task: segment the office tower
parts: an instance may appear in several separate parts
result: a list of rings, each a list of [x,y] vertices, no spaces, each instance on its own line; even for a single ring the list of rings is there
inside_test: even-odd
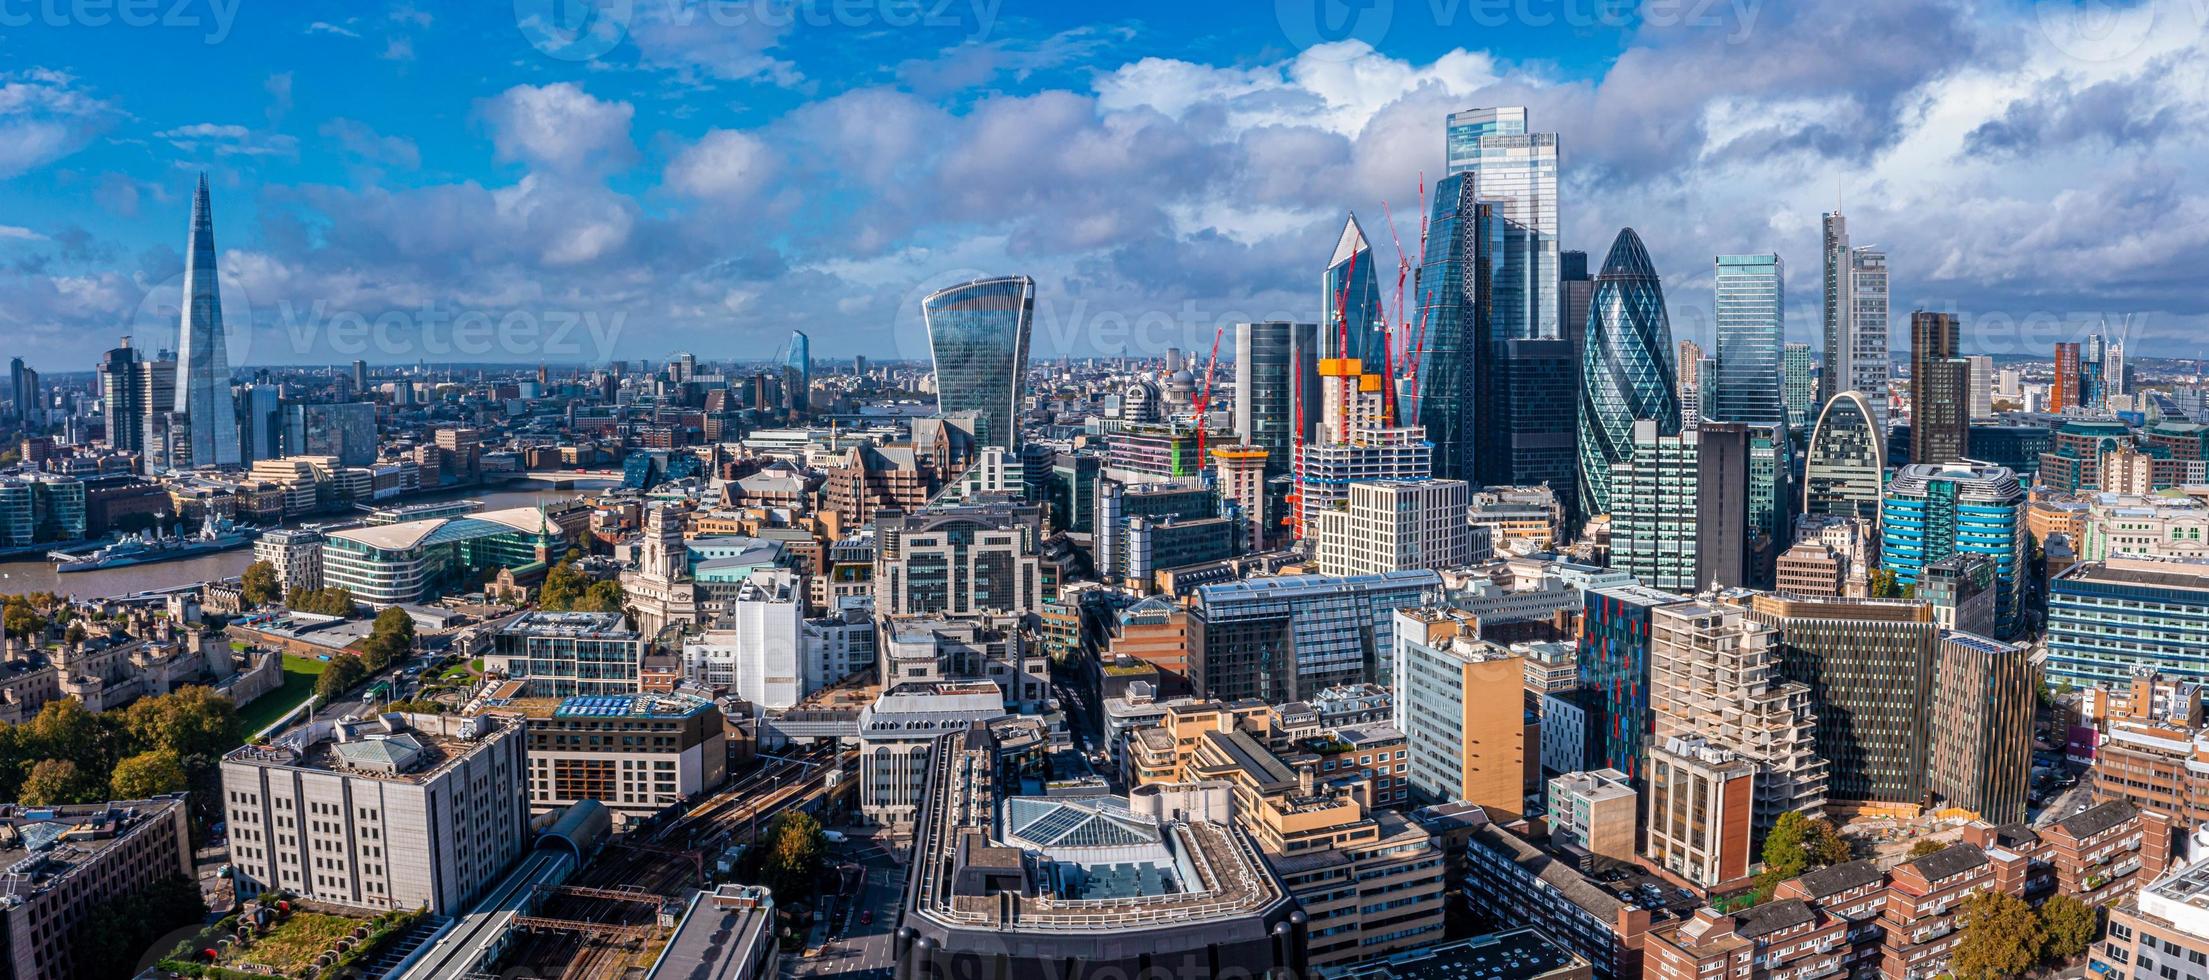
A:
[[[1578,460],[1576,450],[1577,404],[1581,364],[1576,349],[1566,340],[1509,340],[1498,343],[1483,375],[1490,388],[1481,400],[1478,421],[1482,434],[1475,443],[1482,448],[1474,466],[1476,484],[1491,486],[1548,486],[1567,507],[1577,506]]]
[[[1360,359],[1365,371],[1378,374],[1387,359],[1385,335],[1386,322],[1373,251],[1353,213],[1348,218],[1324,272],[1322,286],[1323,315],[1320,340],[1325,357]]]
[[[1235,433],[1240,440],[1265,449],[1267,473],[1275,477],[1291,472],[1298,443],[1312,440],[1320,420],[1318,401],[1319,326],[1315,323],[1266,322],[1238,323],[1234,328],[1236,384],[1234,407]]]
[[[922,310],[930,340],[941,415],[974,414],[977,418],[976,444],[997,446],[1016,454],[1020,441],[1019,423],[1025,388],[1035,289],[1033,278],[1018,275],[977,280],[937,291],[922,300]]]
[[[1023,616],[1039,610],[1043,599],[1040,556],[1041,508],[1035,505],[985,504],[934,508],[914,513],[885,509],[876,511],[875,611],[884,616],[943,615]]]
[[[1395,612],[1396,725],[1403,733],[1410,754],[1408,782],[1421,798],[1432,802],[1468,801],[1488,809],[1495,819],[1509,821],[1525,810],[1527,753],[1540,747],[1527,745],[1524,710],[1510,710],[1525,703],[1525,659],[1502,646],[1479,641],[1476,626],[1432,609],[1406,609]]]
[[[1753,425],[1779,425],[1785,422],[1781,348],[1784,335],[1784,264],[1777,254],[1716,256],[1715,319],[1719,375],[1716,381],[1715,415],[1716,419]]]
[[[1662,436],[1654,422],[1637,421],[1631,457],[1614,466],[1612,494],[1612,568],[1633,574],[1641,583],[1652,588],[1691,593],[1710,587],[1735,587],[1749,584],[1748,549],[1749,444],[1746,428],[1734,423],[1712,423],[1700,430]]]
[[[1634,423],[1641,419],[1655,422],[1661,436],[1680,432],[1682,412],[1675,385],[1671,335],[1660,283],[1638,235],[1630,228],[1621,231],[1606,259],[1592,296],[1582,373],[1582,390],[1577,418],[1581,513],[1584,518],[1609,513],[1611,469],[1631,454]]]
[[[490,716],[388,715],[359,721],[312,721],[263,745],[247,745],[227,753],[220,764],[225,816],[233,843],[229,857],[240,898],[277,890],[311,901],[355,909],[426,910],[435,915],[458,916],[524,852],[534,838],[530,822],[523,726]]]
[[[1316,560],[1320,574],[1336,576],[1362,575],[1417,568],[1444,570],[1464,567],[1489,557],[1490,547],[1476,547],[1474,529],[1466,520],[1471,490],[1464,480],[1433,479],[1410,481],[1362,481],[1349,484],[1345,507],[1315,513]]]
[[[1636,585],[1582,589],[1582,623],[1575,656],[1579,688],[1587,693],[1585,700],[1603,744],[1588,748],[1605,767],[1618,770],[1639,785],[1646,771],[1646,753],[1654,723],[1650,695],[1655,610],[1686,601],[1685,597]]]
[[[1824,349],[1821,402],[1828,403],[1848,390],[1863,392],[1872,408],[1877,426],[1883,433],[1887,424],[1888,383],[1892,368],[1889,347],[1889,280],[1885,252],[1872,246],[1851,246],[1844,216],[1838,210],[1824,215],[1824,266],[1823,325]]]
[[[715,690],[724,690],[769,710],[786,710],[833,679],[810,675],[803,652],[804,592],[800,574],[788,568],[753,569],[744,579],[714,626],[681,646],[685,678]]]
[[[1796,499],[1793,486],[1795,459],[1793,444],[1786,426],[1746,426],[1749,448],[1748,526],[1752,577],[1758,585],[1768,585],[1774,572],[1777,555],[1792,541]]]
[[[1964,632],[1943,631],[1936,652],[1928,788],[1948,806],[1971,810],[1988,823],[2003,824],[2026,820],[2028,788],[2032,774],[2033,722],[2040,682],[2028,648]]]
[[[259,460],[274,459],[283,455],[283,420],[281,416],[280,388],[271,384],[253,384],[246,388],[243,403],[244,462],[248,464]],[[373,440],[373,411],[371,407],[369,418]],[[369,456],[373,459],[372,441]]]
[[[2105,396],[2125,396],[2132,393],[2131,383],[2127,375],[2128,367],[2125,338],[2121,333],[2117,338],[2110,340],[2105,347],[2102,361],[2103,367],[2103,383]]]
[[[811,367],[809,337],[802,331],[793,330],[786,346],[782,360],[782,377],[785,410],[795,417],[802,417],[810,410]]]
[[[1970,366],[1958,353],[1959,327],[1954,314],[1917,311],[1912,313],[1911,464],[1945,464],[1966,458],[1969,452]]]
[[[357,359],[352,362],[351,371],[353,389],[356,393],[364,391],[368,388],[368,370],[365,360]]]
[[[1447,165],[1449,174],[1472,173],[1481,199],[1492,203],[1501,228],[1502,253],[1495,266],[1491,328],[1496,339],[1569,339],[1559,325],[1560,291],[1557,134],[1529,132],[1525,107],[1494,107],[1453,112],[1447,122]]]
[[[1644,852],[1652,863],[1706,890],[1747,881],[1752,860],[1755,766],[1728,749],[1694,736],[1669,736],[1650,748],[1645,811],[1647,838]]]
[[[1682,428],[1691,428],[1708,416],[1704,412],[1707,387],[1704,375],[1705,360],[1703,347],[1693,339],[1681,339],[1677,345],[1677,391],[1682,410]]]
[[[28,369],[22,358],[14,357],[10,362],[11,393],[16,416],[20,420],[28,420],[29,406],[33,399],[28,395],[29,386],[25,383],[25,375]]]
[[[2080,345],[2075,342],[2058,342],[2054,350],[2054,371],[2049,397],[2048,412],[2059,414],[2072,407],[2084,407]]]
[[[1939,630],[1929,603],[1898,600],[1850,600],[1754,594],[1748,598],[1750,617],[1779,631],[1781,669],[1787,679],[1808,685],[1817,719],[1817,753],[1828,762],[1828,800],[1922,804],[1925,792],[1934,659]]]
[[[1572,345],[1576,363],[1585,338],[1587,319],[1593,292],[1594,282],[1588,271],[1587,255],[1584,251],[1568,250],[1560,253],[1560,300],[1561,338]]]
[[[1913,464],[1899,470],[1888,486],[1882,508],[1882,562],[1903,586],[1915,585],[1926,566],[1956,554],[1982,556],[1996,567],[1996,638],[2014,637],[2022,626],[2031,547],[2024,520],[2027,495],[2014,474],[2008,469],[1965,461],[1944,465]]]
[[[1969,391],[1969,419],[1974,422],[1994,419],[1993,401],[1995,378],[1995,371],[1992,357],[1985,355],[1970,355],[1963,358],[1967,363]]]
[[[1862,394],[1850,391],[1826,403],[1806,452],[1802,514],[1814,517],[1844,517],[1877,520],[1885,481],[1885,440],[1877,424],[1875,413]]]
[[[334,456],[345,466],[369,466],[376,460],[378,449],[375,406],[369,403],[352,402],[328,404],[291,404],[283,409],[285,431],[281,455]]]
[[[2119,555],[2080,563],[2053,575],[2049,581],[2046,672],[2049,684],[2067,680],[2079,686],[2123,686],[2138,668],[2198,683],[2209,681],[2209,665],[2204,665],[2200,651],[2209,650],[2209,561]]]
[[[45,542],[72,542],[84,538],[87,528],[87,490],[83,481],[71,476],[35,471],[18,471],[0,480],[0,547],[16,547]]]
[[[1217,490],[1221,499],[1243,523],[1241,546],[1246,551],[1262,551],[1273,534],[1266,498],[1266,471],[1269,455],[1264,448],[1245,443],[1211,448],[1214,461]]]
[[[141,381],[140,403],[145,406],[143,432],[140,438],[142,471],[149,474],[171,470],[176,452],[181,449],[188,463],[189,446],[172,447],[172,435],[181,433],[181,426],[171,424],[176,415],[173,407],[177,391],[177,363],[167,351],[161,351],[155,359],[140,362],[144,369],[137,375]]]
[[[1434,444],[1434,475],[1450,479],[1485,479],[1477,474],[1477,463],[1502,447],[1482,438],[1496,432],[1482,417],[1482,394],[1493,391],[1496,355],[1491,338],[1491,292],[1499,229],[1491,216],[1490,206],[1475,198],[1475,176],[1461,172],[1445,178],[1436,186],[1425,260],[1417,279],[1420,326],[1425,336],[1417,367],[1417,422],[1425,427],[1428,440]]]
[[[1199,587],[1190,606],[1189,638],[1191,681],[1206,696],[1228,701],[1255,697],[1273,703],[1310,698],[1323,689],[1343,683],[1387,682],[1389,653],[1394,650],[1393,610],[1431,605],[1441,599],[1442,581],[1438,573],[1424,569],[1354,577],[1277,576]]]
[[[115,450],[142,452],[149,422],[147,364],[125,336],[119,347],[107,351],[98,365],[101,395],[104,404],[107,443]]]
[[[14,358],[11,363],[14,385],[12,392],[16,417],[27,431],[35,431],[44,427],[44,414],[42,402],[40,377],[37,371],[26,366],[20,358]]]
[[[1699,601],[1660,607],[1654,616],[1650,692],[1656,737],[1692,736],[1734,753],[1757,768],[1752,815],[1756,838],[1760,839],[1788,811],[1815,817],[1823,815],[1828,775],[1826,762],[1816,751],[1817,716],[1808,685],[1786,679],[1780,671],[1779,637],[1775,629],[1748,618],[1744,609],[1729,604]]]
[[[190,460],[195,468],[240,466],[242,461],[221,310],[208,182],[202,173],[194,198],[185,268],[174,411],[183,416],[190,430]]]
[[[1782,352],[1783,398],[1785,404],[1788,428],[1792,431],[1807,431],[1813,418],[1813,410],[1816,403],[1816,380],[1811,347],[1807,344],[1791,342],[1784,345]]]

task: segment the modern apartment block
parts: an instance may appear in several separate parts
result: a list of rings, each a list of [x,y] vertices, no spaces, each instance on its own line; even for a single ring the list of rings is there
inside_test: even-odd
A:
[[[427,909],[437,915],[456,915],[526,849],[531,836],[523,727],[493,718],[393,714],[358,722],[315,721],[278,736],[270,744],[244,746],[225,755],[220,766],[234,878],[243,897],[278,888],[308,900],[361,909]]]
[[[1817,750],[1818,716],[1809,686],[1783,676],[1777,631],[1750,618],[1744,610],[1729,604],[1697,601],[1659,607],[1654,611],[1650,691],[1656,737],[1688,737],[1729,753],[1755,770],[1753,817],[1757,840],[1787,811],[1823,816],[1829,775],[1827,763]]]
[[[1958,554],[1982,557],[1995,567],[1996,593],[1995,638],[2012,638],[2022,627],[2031,553],[2024,520],[2026,495],[2015,474],[2004,468],[1961,462],[1942,465],[1913,464],[1901,468],[1888,484],[1882,507],[1882,561],[1903,586],[1915,585],[1928,565]]]
[[[1924,801],[1927,745],[1931,736],[1931,698],[1938,631],[1930,604],[1921,601],[1816,599],[1776,595],[1748,595],[1749,618],[1778,631],[1781,674],[1808,687],[1818,720],[1816,747],[1828,767],[1827,797],[1831,802],[1915,806]]]
[[[579,695],[617,695],[638,692],[645,639],[625,625],[622,614],[610,613],[526,611],[493,632],[491,648],[484,658],[485,671],[523,682],[522,697],[567,697]]]
[[[1932,701],[1933,722],[1929,747],[1928,788],[1950,807],[1970,810],[1991,823],[2007,823],[2025,820],[2032,767],[2032,732],[2040,682],[2028,648],[1962,632],[1943,632],[1937,648]]]
[[[1316,557],[1320,574],[1340,576],[1372,574],[1419,568],[1441,570],[1462,567],[1487,558],[1492,546],[1476,547],[1474,527],[1465,520],[1472,492],[1465,481],[1448,479],[1408,481],[1379,481],[1351,483],[1343,507],[1314,512],[1312,532],[1317,542]]]
[[[95,910],[171,876],[190,879],[193,868],[186,799],[182,794],[166,798],[46,808],[10,807],[0,819],[0,865],[9,869],[0,886],[0,974],[18,980],[62,980],[76,976],[73,947],[80,926]]]
[[[2089,970],[2107,980],[2202,980],[2209,977],[2209,859],[2185,866],[2110,907],[2102,936],[2090,949]]]
[[[1684,597],[1639,586],[1584,589],[1584,603],[1577,661],[1581,688],[1590,692],[1590,705],[1600,713],[1595,723],[1602,733],[1602,746],[1589,745],[1587,750],[1607,768],[1618,770],[1639,786],[1643,778],[1646,753],[1654,728],[1650,689],[1656,609],[1687,601]]]
[[[1546,798],[1548,827],[1553,845],[1582,850],[1597,856],[1627,863],[1638,859],[1637,828],[1640,817],[1639,797],[1622,772],[1607,769],[1563,774],[1548,780]]]

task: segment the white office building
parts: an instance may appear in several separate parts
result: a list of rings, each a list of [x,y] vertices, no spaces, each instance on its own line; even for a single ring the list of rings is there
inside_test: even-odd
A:
[[[1324,575],[1350,576],[1420,568],[1440,570],[1460,567],[1488,559],[1492,550],[1486,529],[1475,527],[1466,520],[1472,491],[1464,480],[1364,481],[1350,484],[1344,506],[1313,513],[1319,572]]]

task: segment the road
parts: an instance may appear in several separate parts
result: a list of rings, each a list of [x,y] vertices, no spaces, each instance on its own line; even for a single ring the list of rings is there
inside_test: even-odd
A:
[[[842,977],[857,980],[889,980],[895,961],[892,937],[904,882],[904,869],[883,846],[862,838],[838,849],[838,854],[857,857],[866,877],[857,902],[843,909],[842,933],[833,935],[817,956],[809,959],[796,956],[784,956],[782,976],[793,978]],[[872,912],[872,922],[862,922],[862,912]]]

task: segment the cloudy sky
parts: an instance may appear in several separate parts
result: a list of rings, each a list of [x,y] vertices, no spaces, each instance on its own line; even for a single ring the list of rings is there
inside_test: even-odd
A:
[[[1441,175],[1444,118],[1453,108],[1524,103],[1537,128],[1561,134],[1564,244],[1600,258],[1621,226],[1636,228],[1659,261],[1678,336],[1708,338],[1712,255],[1777,250],[1787,262],[1791,337],[1810,341],[1816,328],[1819,213],[1841,203],[1858,240],[1889,249],[1898,319],[1915,306],[1961,312],[1973,352],[2031,352],[2130,316],[2135,349],[2196,357],[2209,349],[2209,135],[2209,0],[1649,0],[1264,0],[1078,5],[1051,0],[539,0],[378,8],[358,4],[167,0],[124,13],[79,0],[0,5],[0,336],[45,371],[81,370],[126,332],[142,347],[172,344],[191,180],[210,174],[234,364],[639,358],[766,358],[801,328],[818,356],[924,354],[914,301],[937,286],[1019,271],[1038,278],[1037,356],[1205,347],[1218,324],[1257,318],[1319,318],[1319,270],[1351,210],[1395,266],[1389,222],[1416,263],[1421,182]]]

